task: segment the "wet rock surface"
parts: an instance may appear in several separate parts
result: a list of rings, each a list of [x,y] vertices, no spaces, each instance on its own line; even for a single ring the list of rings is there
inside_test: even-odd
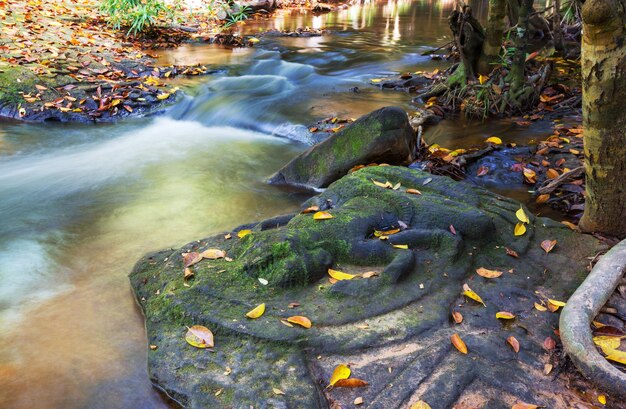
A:
[[[299,186],[307,188],[323,188],[343,176],[352,168],[357,165],[373,163],[384,163],[397,165],[410,163],[414,158],[416,138],[405,111],[397,107],[386,107],[365,115],[322,142],[305,151],[269,178],[269,183],[277,185],[286,185]]]
[[[129,278],[146,318],[149,343],[149,372],[154,383],[187,408],[269,407],[284,408],[352,407],[355,397],[362,397],[366,408],[401,408],[423,399],[433,408],[468,407],[508,408],[521,401],[552,408],[589,407],[593,394],[585,394],[589,384],[564,373],[557,335],[558,313],[536,309],[534,303],[547,306],[547,299],[566,300],[586,275],[588,260],[603,246],[593,237],[576,234],[561,224],[530,215],[524,236],[513,235],[519,203],[474,186],[402,167],[380,166],[362,168],[333,183],[325,192],[304,203],[302,207],[316,206],[334,217],[316,221],[311,213],[283,216],[237,228],[228,235],[222,234],[196,241],[178,249],[149,254],[138,263]],[[368,387],[325,389],[335,365],[350,364],[353,376],[368,381]],[[194,348],[185,342],[186,326],[205,325],[215,333],[214,351]],[[190,267],[195,275],[184,281],[183,253],[200,252],[211,248],[225,250],[228,259],[204,260]],[[329,283],[326,271],[330,267],[353,275],[375,270],[376,276]],[[310,329],[285,326],[280,320],[295,315],[307,316],[314,324]],[[244,314],[263,302],[268,308],[263,316],[253,321]],[[458,333],[470,352],[465,355],[456,350],[449,340]],[[483,299],[485,306],[461,295],[466,283]],[[498,278],[487,279],[475,273],[481,267],[503,272]],[[556,247],[548,254],[539,245],[546,239],[558,241]],[[514,320],[495,319],[499,310],[515,314]],[[521,345],[517,354],[506,341],[513,335]],[[452,310],[464,315],[459,325],[450,318]],[[239,239],[237,233],[243,229],[251,231]],[[390,182],[390,189],[373,184]]]

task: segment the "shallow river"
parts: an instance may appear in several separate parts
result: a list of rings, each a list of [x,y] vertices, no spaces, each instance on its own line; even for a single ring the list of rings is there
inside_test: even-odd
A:
[[[209,77],[177,80],[190,97],[164,116],[111,124],[87,125],[0,123],[0,408],[168,408],[168,404],[151,388],[146,371],[146,347],[142,316],[132,298],[127,276],[135,261],[147,251],[179,245],[244,223],[295,210],[303,197],[265,185],[263,179],[307,146],[295,141],[306,139],[306,125],[328,116],[355,117],[385,105],[410,106],[407,94],[380,90],[367,83],[388,73],[434,69],[439,64],[419,54],[429,46],[447,43],[449,32],[446,19],[454,1],[389,1],[356,6],[323,16],[286,12],[244,26],[251,33],[272,28],[326,27],[334,31],[332,36],[305,38],[266,38],[255,49],[227,50],[209,46],[187,46],[161,53],[162,63],[204,63],[225,70]],[[481,124],[447,120],[425,136],[428,141],[457,147],[471,145],[491,135],[506,135],[506,140],[519,142],[551,133],[547,128],[520,129],[508,121]],[[483,17],[487,6],[478,0],[475,12]]]

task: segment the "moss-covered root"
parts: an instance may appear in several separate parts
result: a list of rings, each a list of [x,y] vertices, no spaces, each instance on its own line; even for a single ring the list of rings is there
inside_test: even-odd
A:
[[[467,73],[464,64],[460,63],[457,67],[444,82],[434,84],[425,91],[417,96],[414,100],[426,101],[431,98],[442,95],[448,91],[463,87],[467,85]]]
[[[604,256],[600,260],[586,279],[570,298],[560,317],[560,330],[561,338],[565,351],[580,371],[594,383],[614,396],[626,399],[626,375],[608,362],[597,350],[593,342],[590,327],[591,322],[616,288],[626,270],[626,239],[614,247]]]

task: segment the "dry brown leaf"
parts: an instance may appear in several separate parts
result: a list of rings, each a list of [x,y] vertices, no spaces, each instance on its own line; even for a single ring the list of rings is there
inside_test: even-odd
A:
[[[197,348],[212,348],[214,345],[214,341],[212,332],[207,328],[203,326],[199,325],[195,325],[191,327],[187,327],[188,331],[184,339],[191,345]]]
[[[197,263],[203,259],[203,257],[200,253],[194,252],[191,252],[187,253],[182,253],[184,267],[188,267],[192,266]]]
[[[463,319],[463,317],[461,313],[456,311],[452,311],[452,317],[455,323],[458,324],[462,323]]]
[[[202,257],[208,259],[217,259],[226,257],[226,253],[224,251],[217,249],[208,249],[204,251],[201,254]]]
[[[519,258],[519,254],[515,251],[507,247],[505,247],[506,254],[510,256],[515,258]]]
[[[547,253],[551,252],[557,243],[557,240],[545,240],[541,242],[541,248]]]
[[[341,379],[337,381],[334,385],[334,387],[338,387],[355,388],[368,386],[368,383],[366,381],[356,378],[350,378],[348,379]]]

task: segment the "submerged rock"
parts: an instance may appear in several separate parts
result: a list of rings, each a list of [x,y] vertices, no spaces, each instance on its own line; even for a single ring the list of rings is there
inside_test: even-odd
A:
[[[414,158],[416,138],[405,111],[398,107],[386,107],[363,116],[326,140],[308,149],[270,177],[269,183],[279,185],[290,185],[311,188],[323,188],[345,175],[352,168],[357,165],[366,165],[372,163],[384,163],[396,165],[409,164]]]
[[[507,408],[522,401],[556,409],[576,406],[586,399],[571,390],[564,374],[543,375],[547,362],[557,367],[559,358],[545,338],[557,339],[558,314],[534,309],[533,303],[546,305],[548,299],[566,300],[586,274],[586,259],[602,246],[593,237],[580,235],[549,219],[530,217],[524,236],[513,235],[520,204],[477,187],[403,167],[381,166],[363,168],[336,181],[322,194],[307,201],[302,207],[317,206],[333,217],[317,221],[311,213],[283,216],[235,229],[228,240],[223,234],[190,243],[182,248],[153,253],[140,260],[130,276],[134,292],[146,316],[149,343],[157,348],[149,350],[149,372],[153,383],[187,408],[313,408],[350,407],[356,396],[363,397],[365,408],[403,408],[421,399],[435,409],[449,408],[464,402],[478,407]],[[326,388],[335,365],[351,364],[352,376],[366,381],[370,385],[360,389]],[[186,326],[204,325],[215,333],[215,349],[211,352],[189,346],[185,341]],[[184,281],[183,253],[200,252],[210,248],[225,250],[228,259],[204,260],[192,266],[194,276]],[[378,273],[370,278],[357,277],[330,284],[326,274],[329,267],[349,274]],[[314,325],[309,329],[287,326],[280,320],[296,315],[308,317]],[[245,313],[261,303],[266,303],[266,313],[258,319],[247,319]],[[461,295],[466,283],[483,299],[485,306]],[[468,355],[457,351],[449,340],[457,333],[468,347]],[[475,272],[480,267],[503,272],[499,278],[486,279]],[[546,239],[558,241],[548,255],[539,244]],[[498,320],[494,315],[501,310],[515,314],[514,320]],[[521,346],[517,354],[506,341],[513,335]],[[452,310],[464,316],[462,324],[455,324],[450,317]],[[381,187],[373,182],[390,183],[394,188]],[[240,239],[236,231],[251,230]]]

